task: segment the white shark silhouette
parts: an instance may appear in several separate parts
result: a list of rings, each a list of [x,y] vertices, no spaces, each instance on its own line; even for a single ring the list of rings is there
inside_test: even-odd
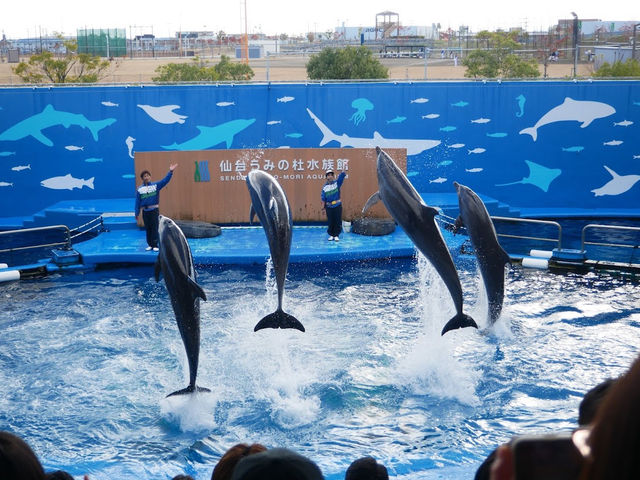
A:
[[[180,115],[172,111],[181,107],[178,105],[167,105],[155,107],[150,105],[138,104],[137,106],[147,113],[152,119],[162,124],[185,123],[184,119],[189,117],[184,115]]]
[[[415,155],[437,146],[441,143],[439,140],[419,139],[395,139],[385,138],[376,131],[373,135],[373,138],[366,138],[350,137],[346,134],[338,135],[333,132],[307,107],[307,111],[324,136],[318,146],[323,146],[331,141],[336,141],[340,143],[340,147],[371,148],[378,146],[383,149],[396,148],[407,148],[407,155]]]
[[[613,195],[619,195],[631,189],[640,179],[640,175],[619,175],[604,164],[604,168],[610,173],[613,178],[601,187],[590,191],[596,196]]]
[[[563,103],[551,109],[539,119],[533,127],[525,128],[518,133],[523,134],[529,134],[535,142],[537,139],[537,130],[541,127],[548,124],[565,121],[575,121],[583,123],[579,127],[585,128],[597,119],[606,117],[613,114],[617,111],[611,106],[602,102],[573,100],[567,96]]]

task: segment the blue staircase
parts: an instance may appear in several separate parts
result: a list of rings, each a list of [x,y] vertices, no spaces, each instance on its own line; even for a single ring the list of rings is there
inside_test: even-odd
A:
[[[426,204],[440,209],[444,215],[454,218],[458,218],[459,212],[458,197],[456,192],[449,193],[419,193]],[[520,217],[520,210],[512,207],[491,197],[482,194],[478,194],[487,208],[489,215],[493,216],[516,217]]]

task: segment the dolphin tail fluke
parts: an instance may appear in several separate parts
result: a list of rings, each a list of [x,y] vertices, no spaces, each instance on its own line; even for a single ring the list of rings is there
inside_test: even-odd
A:
[[[443,335],[451,330],[469,327],[473,327],[477,329],[478,327],[476,323],[472,317],[463,313],[459,313],[451,319],[447,323],[442,330],[441,335]]]
[[[98,121],[92,122],[89,126],[89,130],[90,130],[94,140],[98,141],[99,138],[98,135],[101,130],[114,123],[117,120],[113,118],[108,118]]]
[[[533,139],[535,142],[537,139],[537,129],[534,127],[530,127],[524,129],[519,132],[521,134],[529,134]]]
[[[305,333],[305,329],[301,322],[291,315],[279,309],[274,312],[262,318],[254,328],[254,332],[266,328],[279,328],[283,329],[290,328],[299,330]]]
[[[173,392],[168,395],[167,394],[167,398],[173,396],[190,394],[196,392],[211,392],[211,390],[205,387],[200,387],[191,385],[183,389]]]

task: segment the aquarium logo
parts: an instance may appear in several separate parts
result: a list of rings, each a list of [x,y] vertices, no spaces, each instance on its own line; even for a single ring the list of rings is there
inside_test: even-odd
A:
[[[196,182],[210,182],[210,176],[209,172],[208,161],[195,161],[195,165],[194,180]]]

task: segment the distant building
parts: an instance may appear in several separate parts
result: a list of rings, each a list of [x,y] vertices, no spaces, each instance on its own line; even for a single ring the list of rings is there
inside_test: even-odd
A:
[[[597,71],[604,63],[608,63],[611,65],[618,61],[623,63],[632,58],[633,50],[631,46],[625,46],[595,46],[594,49],[595,56],[594,57],[594,67]]]

